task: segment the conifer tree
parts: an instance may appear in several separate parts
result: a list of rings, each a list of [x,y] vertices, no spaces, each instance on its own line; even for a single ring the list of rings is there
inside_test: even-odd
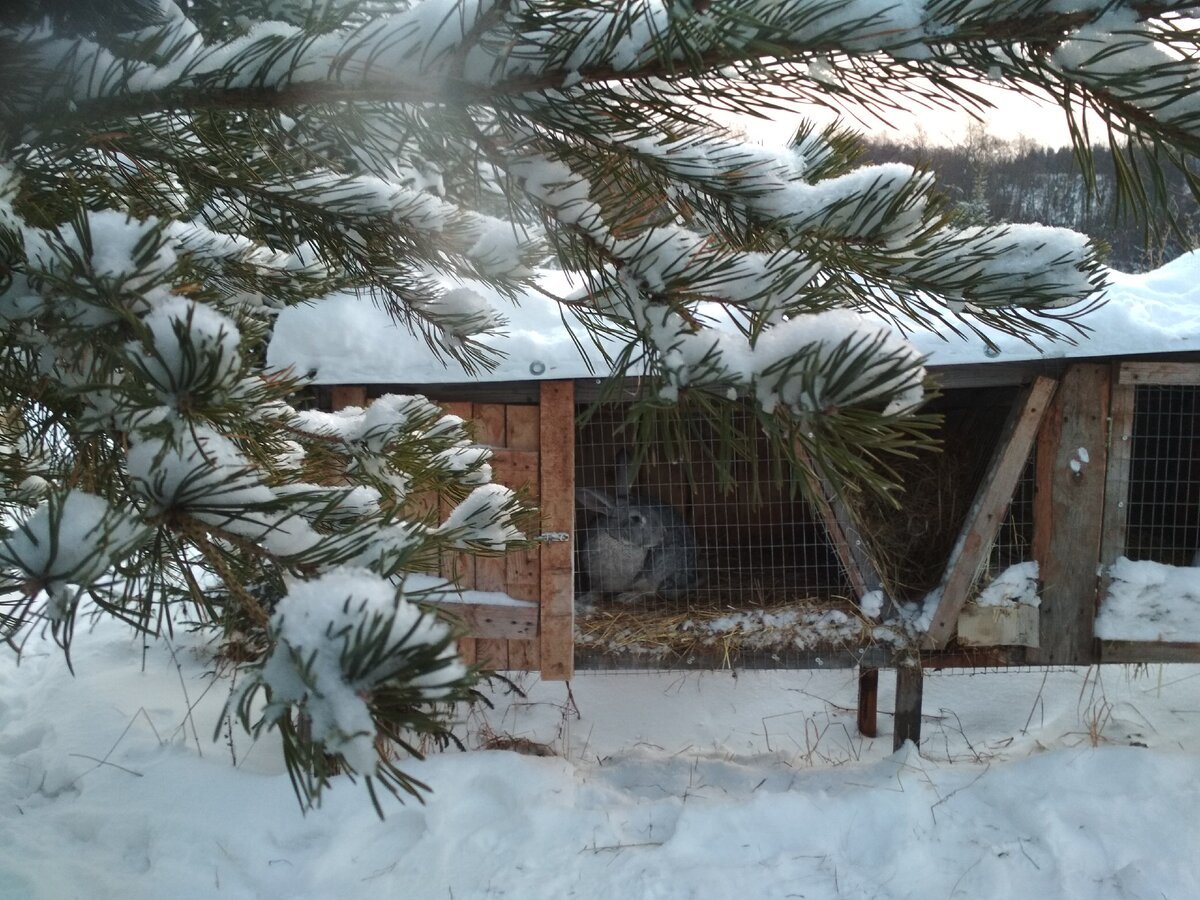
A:
[[[643,409],[721,408],[749,396],[760,426],[797,462],[840,482],[871,481],[883,456],[921,440],[922,361],[900,336],[907,327],[975,331],[982,323],[1035,338],[1053,336],[1104,289],[1104,270],[1085,238],[1052,228],[958,227],[925,173],[903,165],[858,166],[856,135],[841,127],[802,127],[789,149],[757,147],[719,123],[715,110],[760,114],[787,100],[833,105],[852,100],[880,112],[916,103],[977,105],[972,86],[988,79],[1060,101],[1087,162],[1086,109],[1100,116],[1115,144],[1161,166],[1184,166],[1200,142],[1195,80],[1196,33],[1181,4],[837,0],[15,0],[0,11],[0,431],[0,483],[6,532],[0,543],[0,632],[15,646],[42,624],[68,649],[77,616],[99,610],[153,632],[187,619],[260,642],[233,708],[248,728],[280,728],[289,769],[304,800],[316,800],[334,765],[394,792],[419,789],[376,744],[377,734],[408,746],[414,734],[445,734],[437,710],[469,694],[473,676],[455,659],[452,630],[420,605],[453,589],[429,574],[444,550],[499,554],[522,541],[520,500],[491,479],[487,448],[474,444],[463,423],[421,398],[385,396],[368,407],[327,414],[299,408],[300,378],[264,368],[264,348],[279,309],[345,290],[382,305],[468,373],[491,362],[479,335],[502,325],[503,315],[462,283],[477,278],[516,298],[547,263],[579,271],[587,286],[560,305],[594,332],[629,338],[615,369],[643,368]],[[1147,210],[1155,203],[1156,169],[1123,167],[1126,201]],[[435,493],[454,501],[444,521],[419,500]]]

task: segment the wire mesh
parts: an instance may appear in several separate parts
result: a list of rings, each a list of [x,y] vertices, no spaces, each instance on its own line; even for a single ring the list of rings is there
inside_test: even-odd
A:
[[[1140,385],[1135,392],[1130,469],[1126,508],[1125,555],[1132,560],[1149,560],[1170,565],[1189,566],[1200,563],[1200,401],[1200,387],[1188,385]]]
[[[634,443],[624,407],[614,404],[595,409],[576,437],[577,516],[576,659],[579,667],[792,665],[803,653],[832,639],[858,645],[870,626],[858,613],[850,585],[819,517],[794,485],[777,483],[765,438],[756,445],[756,453],[732,460],[732,483],[723,483],[713,459],[719,455],[719,434],[699,418],[688,421],[689,459],[670,458],[663,446]],[[750,429],[749,412],[734,427]]]
[[[1032,552],[1034,521],[1034,498],[1036,474],[1036,455],[1031,451],[1013,492],[1000,527],[978,572],[970,592],[973,596],[983,589],[999,575],[1010,567],[1033,559]]]

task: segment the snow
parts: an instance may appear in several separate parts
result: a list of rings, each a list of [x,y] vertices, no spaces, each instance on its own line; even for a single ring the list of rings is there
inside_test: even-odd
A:
[[[74,679],[51,644],[32,641],[19,668],[8,655],[0,659],[0,890],[6,900],[119,900],[243,898],[329,900],[358,896],[475,900],[492,897],[656,898],[723,897],[1039,897],[1090,900],[1200,896],[1198,805],[1200,801],[1200,668],[1176,666],[999,674],[926,673],[924,739],[919,756],[910,745],[893,755],[889,716],[882,714],[880,738],[864,739],[853,730],[853,672],[586,673],[566,686],[522,677],[527,698],[493,692],[497,707],[472,713],[461,728],[472,746],[541,742],[557,755],[538,757],[502,750],[448,751],[403,766],[434,789],[425,805],[385,803],[386,821],[378,821],[362,787],[336,777],[320,809],[302,817],[272,740],[214,739],[225,690],[211,681],[211,660],[188,634],[144,648],[117,623],[105,621],[94,633],[80,627],[73,645]],[[879,709],[891,709],[893,682],[883,673]]]
[[[137,518],[112,508],[103,498],[78,490],[71,490],[60,496],[55,495],[42,502],[31,515],[0,542],[0,564],[14,568],[34,585],[47,591],[51,600],[46,613],[56,622],[68,609],[71,585],[86,587],[101,578],[112,565],[148,539],[150,533]]]
[[[1100,606],[1095,625],[1096,636],[1102,640],[1200,642],[1200,568],[1171,566],[1144,560],[1136,562],[1121,556],[1109,569],[1110,587]]]
[[[1191,252],[1151,272],[1136,275],[1111,271],[1107,303],[1077,320],[1091,331],[1072,342],[1040,340],[1036,348],[1013,336],[985,327],[980,328],[1000,351],[991,353],[981,337],[916,331],[905,336],[931,366],[968,365],[996,362],[1116,355],[1145,355],[1200,350],[1200,251]],[[463,373],[432,353],[420,336],[414,336],[365,299],[339,295],[311,305],[289,308],[280,313],[267,357],[271,367],[293,367],[300,374],[312,372],[318,383],[376,383],[425,384],[464,381]],[[472,380],[500,381],[591,377],[609,370],[583,329],[552,300],[533,290],[523,294],[517,307],[481,282],[471,282],[469,288],[510,320],[504,334],[483,336],[481,342],[506,354],[494,371],[472,375]],[[539,287],[555,296],[566,297],[578,287],[561,271],[539,272]],[[742,340],[721,310],[701,305],[715,327]],[[606,337],[602,346],[611,357],[620,352],[624,342]],[[580,339],[589,353],[582,357],[572,337]]]
[[[263,714],[269,722],[289,713],[292,704],[302,703],[311,720],[312,739],[332,752],[340,753],[355,773],[374,773],[378,759],[374,746],[375,727],[365,699],[371,689],[394,675],[401,648],[436,644],[445,639],[450,628],[408,601],[389,580],[366,570],[343,569],[293,584],[279,602],[271,619],[271,632],[277,641],[258,678],[249,682],[243,690],[253,691],[260,685],[269,690],[270,703]],[[444,686],[461,678],[466,672],[450,644],[441,669],[408,682],[430,698],[445,697]],[[390,651],[371,658],[384,659],[386,664],[358,665],[351,671],[352,650],[370,641]]]
[[[974,600],[975,605],[986,607],[990,606],[1025,605],[1036,607],[1041,605],[1038,593],[1039,566],[1036,561],[1027,561],[1010,566],[997,575]]]

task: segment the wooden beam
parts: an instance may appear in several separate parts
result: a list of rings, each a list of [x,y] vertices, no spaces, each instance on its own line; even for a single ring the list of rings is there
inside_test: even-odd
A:
[[[1168,362],[1152,361],[1150,362],[1128,362],[1120,364],[1117,382],[1121,385],[1200,385],[1200,364],[1192,362]]]
[[[542,382],[540,410],[540,501],[543,533],[573,534],[575,517],[574,496],[575,406],[573,381]],[[541,608],[540,637],[540,670],[543,678],[549,680],[569,680],[574,674],[574,593],[573,544],[569,539],[564,541],[545,541],[541,546],[540,594]]]
[[[495,660],[485,658],[488,653],[494,652],[493,641],[501,644],[510,639],[528,639],[536,636],[539,616],[537,604],[520,605],[446,602],[432,604],[452,617],[461,621],[472,636],[478,639],[474,645],[485,649],[480,654],[479,663],[490,668],[495,668]]]
[[[917,661],[910,664],[903,664],[897,667],[894,724],[893,749],[898,751],[905,742],[910,740],[919,747],[921,736],[921,723],[923,692],[923,670]]]
[[[1086,665],[1095,662],[1094,627],[1108,469],[1108,425],[1112,368],[1109,364],[1070,365],[1058,389],[1049,418],[1039,437],[1034,514],[1033,558],[1039,563],[1042,591],[1039,618],[1039,647],[1027,650],[1031,665]]]
[[[1136,389],[1133,384],[1121,383],[1119,374],[1112,384],[1109,421],[1107,470],[1106,474],[1100,559],[1103,570],[1099,592],[1102,603],[1107,593],[1110,581],[1107,569],[1125,552],[1127,539],[1129,490],[1133,440],[1134,410]]]
[[[944,647],[954,634],[958,618],[979,568],[998,533],[1015,488],[1055,392],[1057,384],[1054,379],[1038,376],[1016,401],[1002,432],[997,447],[964,523],[963,529],[950,555],[945,573],[938,588],[939,601],[925,640],[928,647]]]
[[[1200,642],[1173,642],[1147,641],[1143,642],[1102,640],[1099,643],[1099,662],[1104,663],[1200,663]]]

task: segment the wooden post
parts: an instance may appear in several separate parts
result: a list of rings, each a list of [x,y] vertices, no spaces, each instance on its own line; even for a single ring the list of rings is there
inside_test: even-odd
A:
[[[895,705],[893,750],[899,750],[906,740],[910,740],[919,747],[921,736],[921,719],[923,688],[923,674],[919,660],[912,660],[910,664],[902,664],[897,667]]]
[[[543,532],[570,535],[574,533],[574,466],[575,430],[574,383],[569,381],[548,381],[541,383],[540,460],[541,507],[543,518]],[[574,582],[572,541],[546,541],[541,546],[541,592],[540,662],[542,678],[549,680],[570,680],[574,670]]]
[[[827,537],[833,546],[857,601],[861,604],[865,594],[882,589],[882,581],[848,509],[830,483],[812,474],[808,480],[811,497],[824,525]],[[860,670],[857,706],[858,731],[866,737],[875,737],[877,733],[877,711],[878,669],[864,668]],[[803,448],[797,447],[797,453],[803,462],[812,470],[811,460]]]
[[[1065,372],[1037,447],[1037,478],[1034,508],[1033,557],[1038,561],[1043,588],[1040,609],[1039,648],[1029,650],[1029,662],[1042,665],[1074,665],[1095,663],[1094,626],[1107,477],[1107,446],[1111,372],[1108,365],[1087,363],[1071,365]]]
[[[877,711],[879,676],[879,670],[875,668],[861,668],[858,676],[857,729],[863,736],[873,738],[877,736]]]
[[[1107,568],[1126,552],[1130,477],[1133,439],[1134,413],[1136,389],[1135,384],[1126,382],[1127,374],[1122,366],[1119,375],[1112,385],[1108,435],[1108,452],[1100,558],[1101,565],[1105,567],[1100,583],[1099,598],[1102,603],[1111,582]]]
[[[946,570],[938,589],[939,599],[926,639],[927,647],[943,648],[954,634],[958,618],[979,569],[1003,522],[1004,515],[1055,392],[1055,379],[1038,376],[1013,408],[949,559]]]

